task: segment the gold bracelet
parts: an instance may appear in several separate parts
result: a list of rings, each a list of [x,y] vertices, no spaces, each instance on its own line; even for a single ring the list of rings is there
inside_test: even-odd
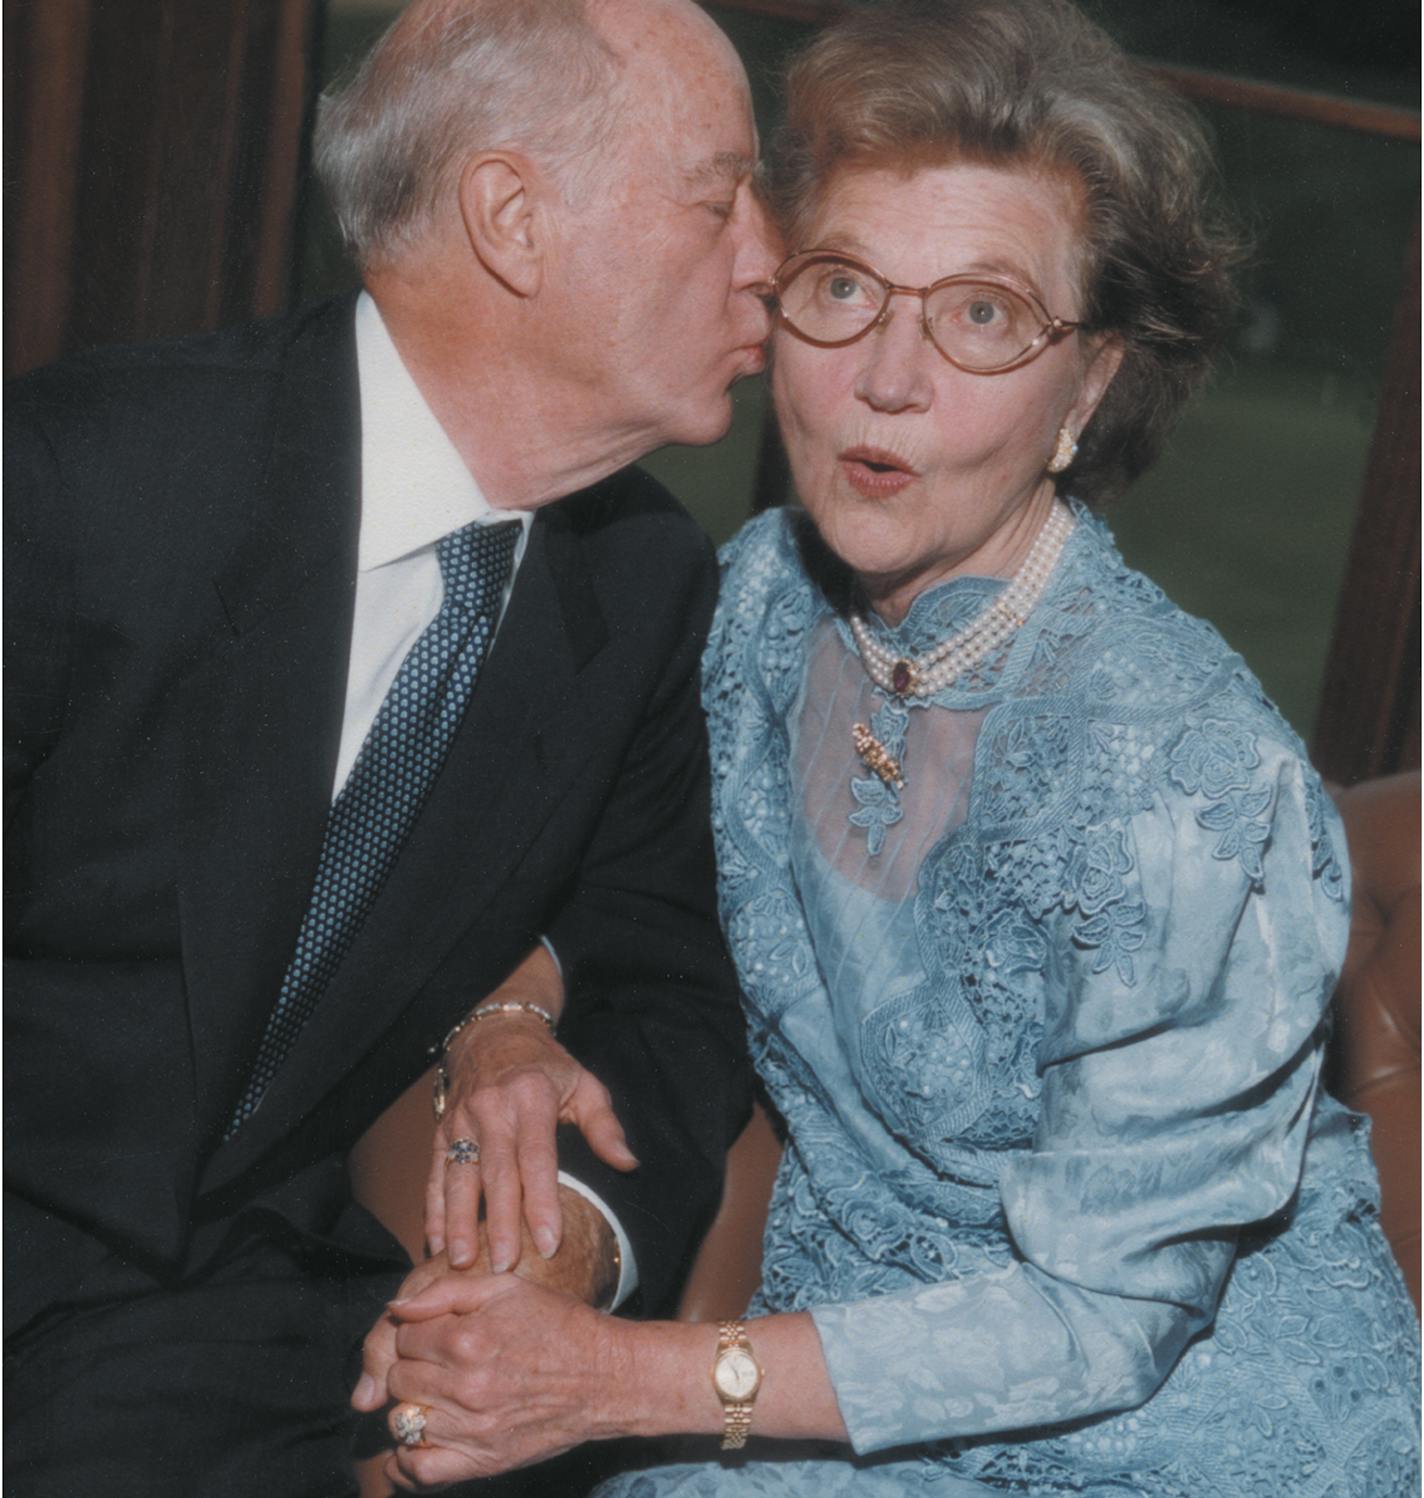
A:
[[[537,1018],[552,1032],[556,1027],[556,1021],[550,1012],[535,1002],[518,1000],[483,1002],[449,1030],[437,1048],[432,1047],[430,1054],[437,1059],[432,1094],[432,1109],[437,1123],[443,1118],[448,1102],[449,1076],[446,1060],[450,1046],[464,1028],[481,1020],[498,1014],[527,1013]]]

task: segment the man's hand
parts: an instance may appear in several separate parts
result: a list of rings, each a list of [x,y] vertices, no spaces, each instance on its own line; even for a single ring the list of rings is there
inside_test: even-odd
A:
[[[425,1446],[396,1448],[386,1463],[386,1474],[400,1489],[415,1491],[490,1475],[551,1457],[587,1440],[617,1434],[631,1364],[628,1324],[597,1313],[573,1299],[510,1275],[439,1278],[413,1299],[392,1304],[399,1358],[390,1372],[390,1395],[426,1409]]]
[[[560,1248],[549,1260],[529,1251],[520,1255],[515,1275],[589,1306],[605,1304],[617,1285],[616,1248],[612,1230],[600,1212],[584,1198],[567,1188],[558,1188],[565,1230]],[[398,1307],[418,1298],[439,1281],[472,1282],[491,1277],[488,1254],[482,1243],[475,1264],[454,1274],[445,1254],[438,1255],[414,1268],[403,1283],[390,1311],[381,1317],[364,1340],[362,1376],[353,1395],[353,1405],[364,1412],[379,1410],[390,1400],[389,1375],[397,1356]]]
[[[485,1200],[489,1266],[497,1274],[516,1265],[521,1253],[521,1208],[535,1250],[546,1259],[558,1250],[563,1230],[557,1181],[556,1128],[559,1123],[576,1123],[598,1157],[619,1170],[637,1167],[603,1085],[574,1060],[536,1016],[515,1013],[494,1015],[467,1025],[451,1044],[446,1060],[450,1081],[446,1112],[436,1128],[426,1194],[425,1238],[432,1254],[447,1253],[453,1268],[474,1267],[479,1252],[478,1217],[481,1195]],[[562,981],[548,952],[540,945],[485,1002],[526,1000],[558,1015],[563,1005]],[[479,1147],[479,1163],[448,1163],[448,1146],[457,1139],[473,1139]]]

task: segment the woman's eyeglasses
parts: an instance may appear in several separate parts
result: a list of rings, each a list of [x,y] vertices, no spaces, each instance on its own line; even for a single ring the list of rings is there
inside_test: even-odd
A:
[[[1086,325],[1053,317],[1034,296],[1005,282],[976,275],[950,276],[921,289],[893,284],[871,266],[838,252],[814,249],[791,256],[778,268],[773,283],[780,321],[796,336],[818,347],[842,347],[863,337],[886,321],[891,297],[898,294],[920,298],[922,331],[947,361],[966,372],[985,374],[1004,372],[1029,362],[1051,344]]]

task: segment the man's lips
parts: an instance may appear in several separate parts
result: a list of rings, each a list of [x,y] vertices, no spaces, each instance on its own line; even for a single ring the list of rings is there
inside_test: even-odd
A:
[[[892,453],[874,447],[858,446],[843,451],[837,458],[851,486],[867,498],[878,499],[887,498],[900,492],[919,476],[918,471],[903,459]]]

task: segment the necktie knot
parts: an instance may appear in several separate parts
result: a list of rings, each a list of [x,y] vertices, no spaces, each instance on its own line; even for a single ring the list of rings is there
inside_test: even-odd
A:
[[[512,520],[490,524],[473,523],[447,535],[437,542],[436,549],[445,591],[445,605],[466,612],[492,616],[497,610],[500,597],[512,569],[514,553],[522,528],[521,522]]]

